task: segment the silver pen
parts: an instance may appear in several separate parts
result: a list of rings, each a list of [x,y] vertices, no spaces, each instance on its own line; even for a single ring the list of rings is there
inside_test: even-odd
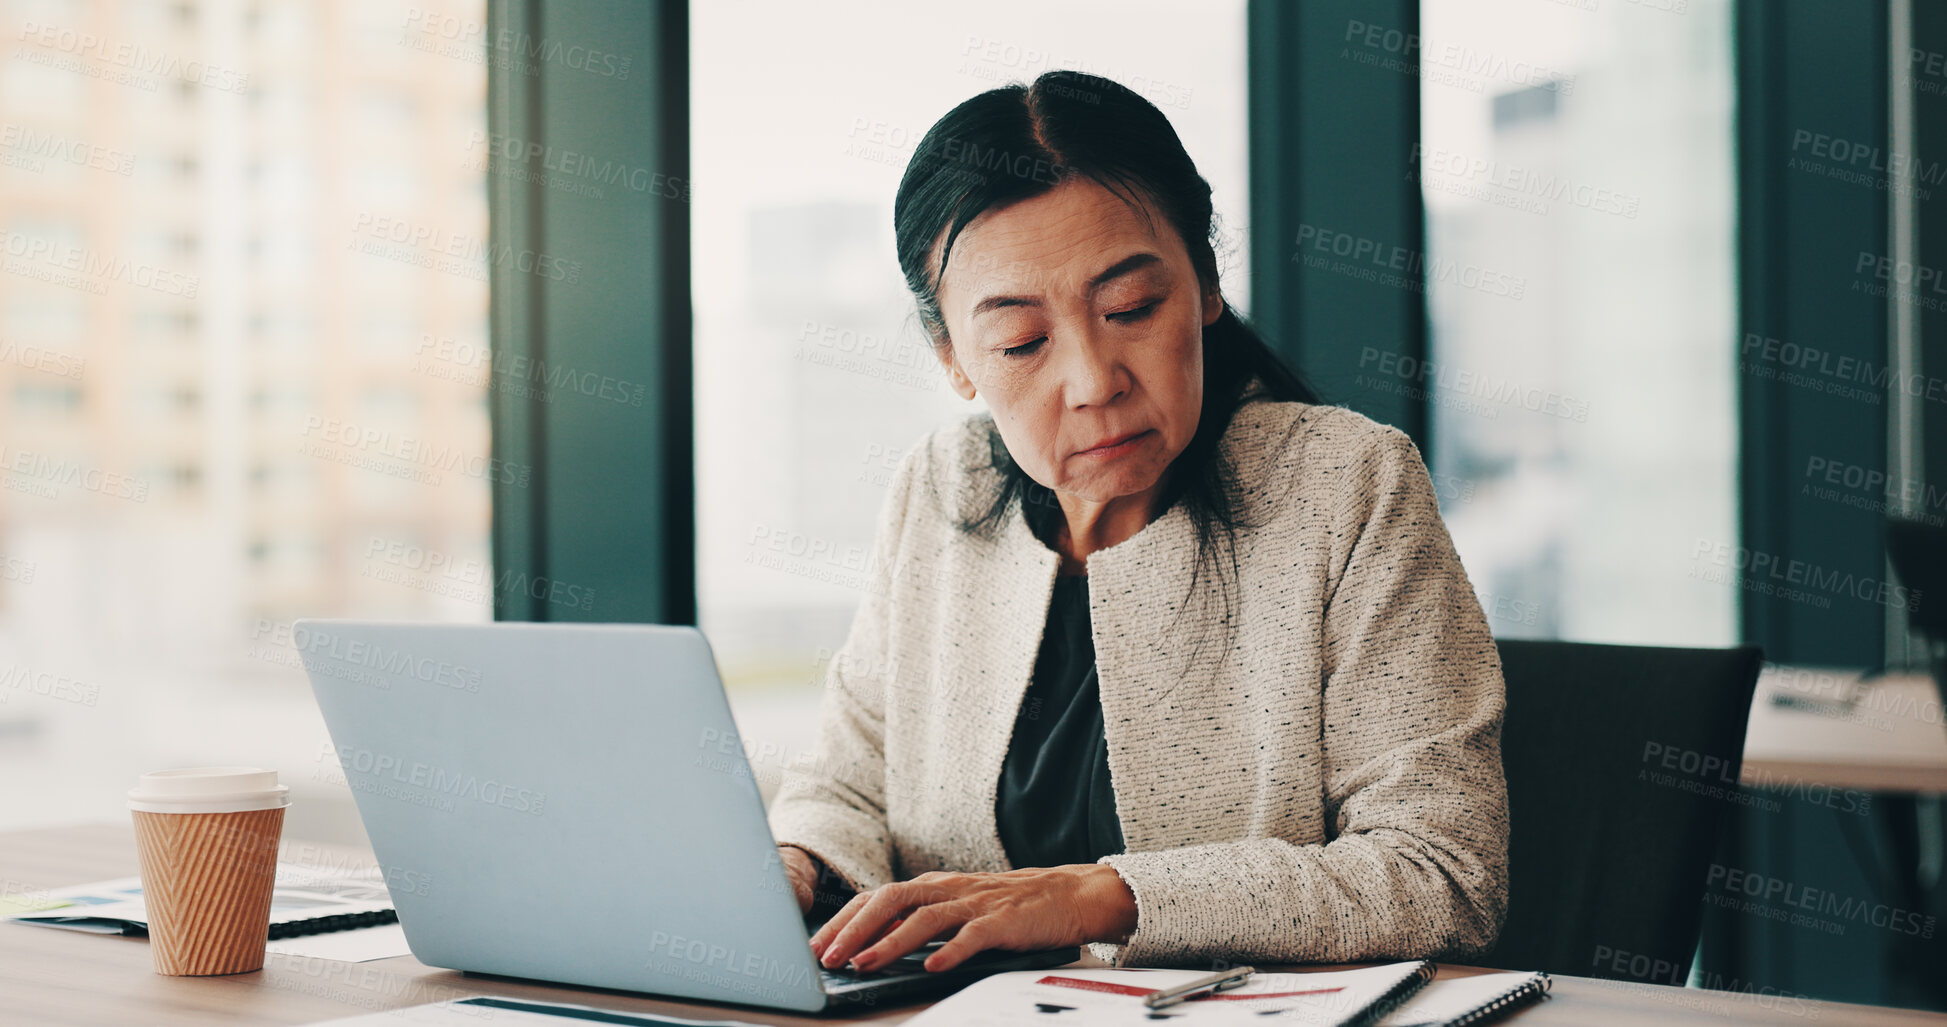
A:
[[[1168,988],[1155,991],[1144,997],[1145,1004],[1153,1010],[1184,1001],[1196,992],[1208,989],[1213,993],[1225,990],[1244,984],[1254,972],[1254,968],[1249,966],[1240,966]]]

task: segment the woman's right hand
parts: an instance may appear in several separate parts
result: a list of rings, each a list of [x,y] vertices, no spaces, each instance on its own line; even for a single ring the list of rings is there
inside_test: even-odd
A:
[[[814,902],[817,881],[820,875],[818,865],[805,850],[791,845],[778,845],[780,855],[802,914],[808,914]]]

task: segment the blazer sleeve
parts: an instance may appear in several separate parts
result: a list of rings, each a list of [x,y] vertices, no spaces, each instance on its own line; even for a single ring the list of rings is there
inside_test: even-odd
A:
[[[1319,845],[1264,838],[1103,857],[1129,885],[1138,905],[1138,926],[1124,944],[1092,944],[1096,956],[1118,965],[1208,961],[1329,962],[1463,956],[1487,949],[1498,935],[1506,910],[1508,811],[1499,740],[1505,700],[1499,657],[1484,616],[1446,530],[1419,451],[1405,434],[1387,426],[1347,472],[1358,485],[1341,494],[1335,529],[1322,641],[1323,775],[1328,841]]]
[[[855,892],[894,881],[886,806],[884,738],[886,689],[893,671],[891,647],[893,616],[892,595],[903,527],[914,504],[911,497],[926,466],[930,435],[904,454],[878,515],[875,537],[865,573],[864,592],[845,641],[829,662],[819,710],[815,748],[808,759],[795,759],[786,767],[767,814],[775,842],[805,849]]]

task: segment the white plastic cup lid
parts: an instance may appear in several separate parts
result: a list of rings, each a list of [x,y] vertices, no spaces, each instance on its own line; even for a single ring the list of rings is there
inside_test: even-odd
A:
[[[278,783],[278,771],[252,767],[231,766],[227,767],[199,767],[164,770],[140,775],[138,786],[128,792],[130,810],[160,813],[206,813],[235,812],[279,808],[289,805],[289,787]]]

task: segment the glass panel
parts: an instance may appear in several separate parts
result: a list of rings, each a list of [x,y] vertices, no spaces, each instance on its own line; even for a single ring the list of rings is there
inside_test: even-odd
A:
[[[1413,389],[1431,404],[1433,465],[1444,514],[1497,635],[1626,643],[1717,645],[1736,641],[1736,586],[1710,577],[1717,565],[1696,555],[1737,541],[1733,151],[1730,4],[1725,0],[1666,3],[1536,3],[1531,0],[1424,0],[1418,55],[1423,105],[1420,171],[1427,216],[1431,356],[1424,366],[1375,356],[1366,370],[1386,387]]]
[[[488,483],[474,470],[489,451],[483,378],[453,354],[485,352],[485,270],[441,251],[442,240],[484,237],[487,211],[468,141],[485,130],[485,63],[416,43],[439,26],[481,25],[481,0],[343,4],[145,2],[82,4],[47,0],[0,9],[10,43],[0,51],[0,516],[0,781],[0,830],[58,820],[126,817],[123,794],[140,771],[201,763],[275,766],[293,790],[290,837],[362,838],[291,640],[294,617],[353,616],[489,620]]]
[[[921,135],[952,107],[981,91],[1064,66],[1113,77],[1146,96],[1168,116],[1207,180],[1229,232],[1223,247],[1225,295],[1245,309],[1246,115],[1243,0],[1199,4],[1191,17],[1180,3],[1057,3],[1023,0],[946,7],[885,1],[852,6],[842,21],[820,6],[776,0],[692,5],[694,243],[700,620],[715,649],[741,723],[762,790],[771,793],[781,761],[804,751],[826,663],[850,625],[879,507],[899,456],[927,430],[982,409],[951,392],[918,326],[894,254],[891,208],[900,176]]]

